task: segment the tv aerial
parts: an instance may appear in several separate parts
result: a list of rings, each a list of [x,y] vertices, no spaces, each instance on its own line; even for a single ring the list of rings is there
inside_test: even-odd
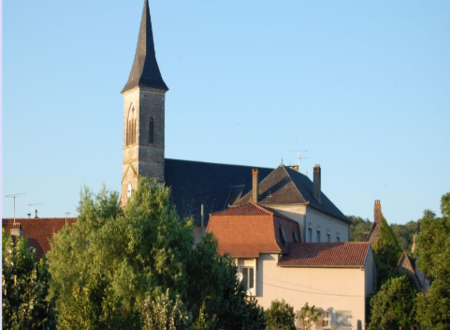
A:
[[[305,149],[298,149],[296,150],[290,150],[290,152],[296,152],[297,154],[298,170],[300,173],[301,161],[304,159],[308,159],[308,157],[306,157],[302,156],[302,153],[305,153],[309,151]]]
[[[12,198],[14,201],[14,223],[15,225],[16,215],[16,210],[15,203],[16,197],[20,196],[21,195],[25,194],[24,191],[23,193],[19,193],[7,195],[4,196],[7,198]]]

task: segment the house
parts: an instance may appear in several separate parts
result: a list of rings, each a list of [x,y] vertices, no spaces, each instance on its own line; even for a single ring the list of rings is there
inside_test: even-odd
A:
[[[50,243],[53,237],[53,235],[60,231],[66,224],[71,226],[76,220],[76,218],[40,218],[37,217],[33,218],[2,219],[2,227],[7,234],[18,237],[24,237],[28,238],[28,246],[35,248],[36,252],[37,258],[41,258],[43,254],[47,253],[50,249]]]
[[[298,311],[307,303],[315,306],[323,311],[322,317],[315,325],[315,329],[329,329],[334,326],[340,329],[363,329],[366,321],[367,297],[374,291],[375,266],[370,242],[345,242],[303,243],[300,238],[301,227],[298,221],[288,217],[274,209],[251,202],[211,214],[207,230],[215,235],[218,241],[219,253],[229,253],[237,265],[240,277],[247,289],[248,294],[254,296],[262,307],[268,308],[274,299],[283,299]]]

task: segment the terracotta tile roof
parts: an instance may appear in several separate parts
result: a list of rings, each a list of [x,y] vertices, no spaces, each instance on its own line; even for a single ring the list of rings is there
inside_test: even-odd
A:
[[[212,215],[222,215],[235,216],[240,215],[238,216],[247,215],[272,215],[273,213],[267,208],[265,208],[253,203],[248,203],[243,205],[235,207],[231,207],[224,210],[213,213]]]
[[[50,241],[52,238],[54,233],[56,233],[63,228],[66,222],[71,226],[76,220],[76,218],[20,218],[15,220],[16,224],[19,224],[23,232],[23,236],[28,238],[28,242],[29,246],[33,246],[36,250],[37,257],[39,258],[50,249]],[[14,219],[2,219],[2,226],[8,234],[13,227]]]
[[[294,236],[293,232],[296,232],[296,237],[300,237],[299,227],[297,222],[286,217],[279,217],[271,212],[269,208],[264,208],[254,203],[250,203],[237,207],[229,208],[211,215],[207,231],[213,233],[218,241],[218,249],[221,254],[228,253],[235,257],[258,257],[260,253],[287,253],[287,244],[294,241]],[[284,243],[280,233],[282,227],[287,240],[286,244]]]
[[[282,259],[278,262],[278,266],[285,267],[360,267],[364,266],[364,262],[370,247],[370,243],[366,242],[345,242],[343,243],[298,243],[289,245],[290,253],[282,257]]]

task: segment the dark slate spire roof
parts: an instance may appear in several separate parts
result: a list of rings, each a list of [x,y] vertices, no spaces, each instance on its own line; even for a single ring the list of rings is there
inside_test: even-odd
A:
[[[152,27],[150,14],[148,0],[145,0],[141,21],[138,40],[135,57],[128,81],[122,91],[122,93],[137,86],[145,86],[164,90],[168,91],[168,88],[163,80],[156,60],[153,37]]]
[[[281,164],[278,168],[268,175],[260,182],[258,187],[259,203],[263,205],[302,204],[306,204],[312,207],[346,222],[351,223],[348,219],[327,197],[323,192],[321,202],[318,202],[313,195],[313,182],[305,175]],[[251,201],[252,194],[251,190],[239,200],[235,202],[235,205],[241,205]]]

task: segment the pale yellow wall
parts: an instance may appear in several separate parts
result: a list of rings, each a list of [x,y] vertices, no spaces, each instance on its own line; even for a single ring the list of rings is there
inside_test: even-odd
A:
[[[364,329],[365,319],[365,294],[367,283],[364,269],[356,268],[285,268],[277,266],[278,254],[262,254],[258,259],[256,276],[257,284],[256,297],[260,305],[266,310],[274,299],[283,299],[298,311],[306,303],[330,312],[333,323],[337,311],[351,311],[351,329]]]
[[[331,237],[331,242],[337,242],[337,233],[339,233],[340,241],[346,243],[349,239],[348,234],[349,228],[349,224],[305,205],[271,205],[269,206],[299,223],[303,243],[304,242],[310,242],[308,238],[308,229],[309,223],[311,223],[312,231],[312,242],[317,242],[317,232],[318,226],[320,226],[321,236],[321,242],[327,242],[327,233],[329,230]]]

